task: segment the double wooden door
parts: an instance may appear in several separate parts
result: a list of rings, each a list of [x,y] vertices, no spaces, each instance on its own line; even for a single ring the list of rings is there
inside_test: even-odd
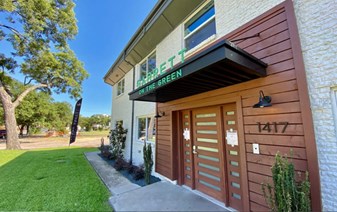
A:
[[[223,202],[228,206],[232,207],[239,210],[242,209],[242,200],[240,163],[239,140],[236,139],[237,133],[237,124],[236,105],[234,103],[221,106],[211,107],[182,111],[183,141],[183,154],[184,164],[183,179],[185,185],[202,192]],[[234,141],[238,141],[237,145]]]

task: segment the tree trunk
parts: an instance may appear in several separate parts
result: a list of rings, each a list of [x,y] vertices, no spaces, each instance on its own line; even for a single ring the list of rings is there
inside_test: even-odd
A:
[[[0,82],[0,98],[4,112],[4,118],[6,130],[6,148],[9,149],[21,149],[21,147],[19,141],[17,130],[17,124],[15,114],[15,107],[13,103],[12,104],[12,99],[11,97],[6,91],[1,81]]]
[[[13,103],[12,98],[7,92],[4,87],[4,85],[0,79],[0,100],[1,100],[4,111],[5,124],[7,137],[6,142],[6,148],[9,149],[21,149],[17,129],[17,123],[15,115],[15,109],[26,96],[32,91],[38,88],[47,87],[49,86],[46,84],[40,84],[32,86],[23,91],[16,99]]]
[[[17,124],[15,116],[15,108],[14,108],[12,103],[3,104],[5,120],[6,134],[7,132],[6,139],[6,148],[9,149],[21,149],[21,148],[17,131]]]
[[[20,131],[19,136],[23,137],[23,132],[25,125],[22,125],[18,128],[20,128]]]

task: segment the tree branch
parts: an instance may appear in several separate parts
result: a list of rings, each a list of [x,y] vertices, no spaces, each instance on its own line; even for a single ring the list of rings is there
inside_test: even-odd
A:
[[[24,86],[25,86],[29,84],[30,84],[33,79],[32,78],[30,79],[29,80],[26,84],[26,80],[28,79],[28,76],[25,76],[24,81]]]
[[[24,36],[18,31],[14,28],[0,23],[0,27],[3,27],[8,29],[18,36],[24,39],[25,41],[26,39],[26,37]]]
[[[35,85],[28,88],[20,94],[17,98],[13,103],[14,108],[16,108],[20,103],[30,92],[35,90],[39,88],[48,87],[48,84],[37,84],[39,85]]]

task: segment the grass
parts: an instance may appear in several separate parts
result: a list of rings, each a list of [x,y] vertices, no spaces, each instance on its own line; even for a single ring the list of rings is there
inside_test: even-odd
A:
[[[91,130],[93,131],[83,131],[79,132],[79,135],[82,136],[102,136],[106,138],[109,134],[109,130],[105,130],[99,131],[100,130],[95,131]]]
[[[112,208],[108,205],[109,192],[97,176],[95,172],[85,158],[83,152],[98,150],[94,148],[68,148],[64,149],[49,149],[30,151],[19,150],[21,151],[0,150],[0,211],[112,211]]]

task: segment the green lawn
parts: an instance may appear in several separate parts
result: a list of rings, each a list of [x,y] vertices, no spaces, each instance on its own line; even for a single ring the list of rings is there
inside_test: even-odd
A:
[[[0,211],[113,211],[108,203],[109,193],[85,158],[84,152],[98,150],[93,148],[68,148],[64,149],[53,149],[33,151],[22,151],[0,150]]]
[[[105,139],[109,134],[109,130],[105,130],[99,131],[100,130],[95,131],[91,130],[93,131],[83,131],[79,132],[79,135],[82,136],[103,136]]]

